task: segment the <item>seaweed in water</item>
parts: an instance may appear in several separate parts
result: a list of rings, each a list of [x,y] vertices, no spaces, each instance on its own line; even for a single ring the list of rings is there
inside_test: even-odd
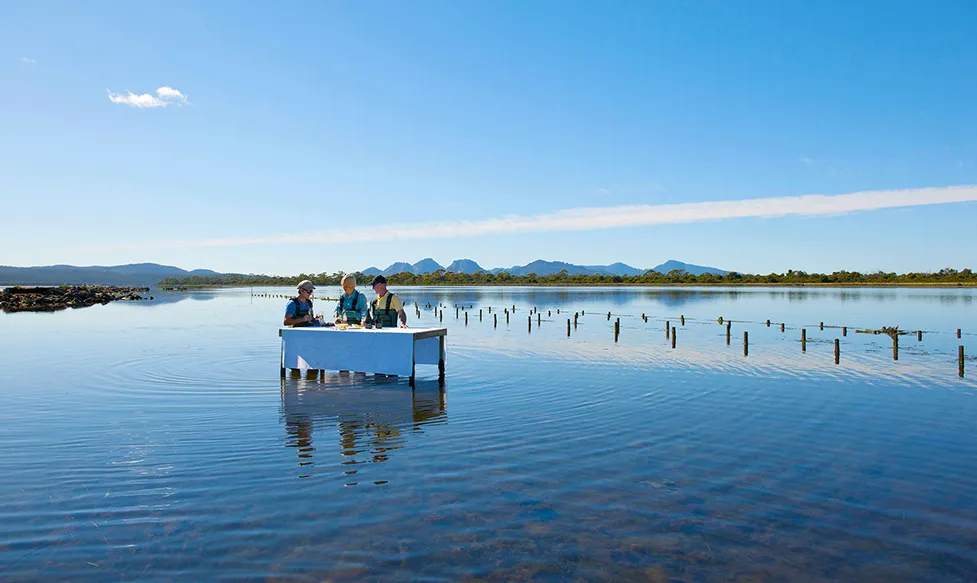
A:
[[[885,334],[893,338],[895,338],[900,335],[904,335],[908,334],[908,331],[902,330],[901,331],[897,325],[890,327],[884,326],[879,329],[868,329],[856,330],[857,333],[872,334],[876,335],[881,334]]]

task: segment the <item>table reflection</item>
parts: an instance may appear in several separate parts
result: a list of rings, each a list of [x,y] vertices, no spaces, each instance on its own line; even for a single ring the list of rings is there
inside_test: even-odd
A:
[[[323,380],[296,378],[283,379],[281,392],[282,400],[281,412],[287,435],[285,446],[296,449],[301,478],[311,477],[317,460],[321,463],[333,446],[338,448],[343,475],[350,476],[357,474],[362,464],[374,464],[387,461],[394,452],[405,447],[409,435],[423,433],[425,426],[446,421],[446,396],[437,381],[418,381],[413,390],[398,379],[352,374],[327,377]],[[325,429],[336,429],[338,435],[328,448],[317,456],[314,434]],[[320,449],[326,446],[319,442]]]

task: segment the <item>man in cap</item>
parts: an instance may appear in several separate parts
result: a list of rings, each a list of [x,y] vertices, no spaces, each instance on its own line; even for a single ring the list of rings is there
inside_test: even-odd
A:
[[[313,315],[313,306],[312,297],[315,287],[311,281],[304,280],[297,285],[298,293],[297,297],[291,299],[287,304],[284,317],[284,325],[294,327],[308,327],[317,325]]]
[[[372,302],[375,321],[381,322],[383,327],[395,327],[399,318],[401,327],[407,328],[407,318],[402,302],[399,297],[387,290],[387,279],[382,275],[377,275],[370,284],[378,296]]]

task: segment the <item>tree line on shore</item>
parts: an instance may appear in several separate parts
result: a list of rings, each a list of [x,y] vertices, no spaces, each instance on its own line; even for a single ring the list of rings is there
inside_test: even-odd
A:
[[[549,275],[512,275],[506,272],[496,273],[479,272],[470,274],[449,272],[442,270],[426,274],[400,273],[387,277],[390,285],[421,286],[467,286],[518,285],[535,286],[558,285],[805,285],[965,285],[977,285],[977,275],[970,269],[957,270],[946,267],[937,272],[927,273],[912,272],[903,274],[879,272],[865,274],[852,271],[838,271],[828,274],[789,270],[785,273],[755,274],[744,274],[733,272],[723,275],[704,274],[694,275],[677,269],[665,274],[653,271],[633,276],[607,275],[572,275],[564,271]],[[252,274],[200,275],[164,279],[158,283],[162,288],[234,286],[293,286],[307,278],[318,285],[339,286],[343,272],[287,276],[259,275]],[[368,283],[373,277],[356,272],[356,278],[362,284]]]

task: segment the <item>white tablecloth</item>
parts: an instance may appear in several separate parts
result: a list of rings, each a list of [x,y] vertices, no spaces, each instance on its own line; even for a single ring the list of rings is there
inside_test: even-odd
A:
[[[308,327],[304,328],[282,328],[282,367],[293,369],[345,370],[386,374],[411,375],[415,364],[438,364],[441,356],[439,335],[444,336],[445,329],[409,329],[397,328],[340,330],[334,327]]]

